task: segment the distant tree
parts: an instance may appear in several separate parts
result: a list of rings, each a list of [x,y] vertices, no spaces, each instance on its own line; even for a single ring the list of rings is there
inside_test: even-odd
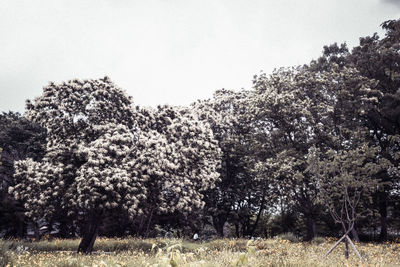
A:
[[[384,158],[391,162],[392,170],[399,166],[400,160],[396,156],[400,150],[400,125],[398,120],[399,116],[398,102],[398,98],[400,85],[400,20],[390,20],[384,22],[381,26],[386,32],[384,38],[380,39],[376,33],[372,36],[360,38],[360,45],[353,49],[349,58],[350,63],[355,65],[362,75],[374,79],[378,82],[377,87],[382,94],[379,100],[377,107],[368,111],[366,115],[368,126],[371,131],[371,142],[379,146],[379,156]],[[393,194],[393,190],[399,182],[400,175],[392,172],[386,169],[377,174],[383,183],[379,188],[375,195],[375,200],[380,214],[381,222],[381,227],[380,237],[382,241],[388,239],[388,221],[389,213],[388,209],[393,206],[396,198]]]
[[[292,69],[281,69],[268,77],[264,74],[255,77],[254,84],[255,91],[253,103],[249,105],[255,119],[254,135],[258,143],[256,171],[259,177],[266,180],[273,186],[269,194],[275,197],[274,201],[283,215],[286,209],[293,205],[295,210],[303,214],[307,222],[307,233],[305,239],[310,240],[316,235],[315,228],[316,213],[318,206],[314,204],[315,188],[313,184],[309,182],[310,178],[303,175],[305,168],[304,156],[309,146],[314,142],[313,138],[314,122],[313,114],[321,114],[318,112],[326,112],[325,102],[320,99],[317,107],[316,103],[317,85],[310,73],[296,68]],[[314,109],[314,113],[310,113],[310,109]]]
[[[316,234],[316,217],[320,212],[320,206],[317,202],[318,189],[312,180],[312,176],[306,172],[307,167],[306,156],[310,148],[315,145],[324,149],[335,146],[338,142],[337,127],[344,127],[350,129],[358,124],[357,115],[358,111],[367,108],[363,103],[374,97],[373,91],[374,82],[361,76],[356,70],[349,68],[341,68],[336,64],[332,64],[330,68],[323,70],[315,70],[306,66],[297,68],[279,70],[269,77],[262,75],[255,79],[255,92],[252,107],[254,116],[256,120],[255,135],[259,143],[258,156],[259,162],[256,166],[259,173],[264,179],[268,179],[274,189],[272,193],[279,199],[284,201],[286,205],[294,205],[296,210],[302,214],[306,222],[306,240],[312,239]],[[345,136],[351,136],[352,132],[348,131]]]
[[[249,236],[253,235],[262,214],[267,205],[267,197],[265,185],[261,182],[255,179],[255,175],[252,172],[252,137],[250,133],[251,124],[249,115],[247,111],[250,92],[244,90],[236,92],[230,90],[222,89],[215,92],[213,98],[196,102],[192,104],[193,109],[199,114],[200,119],[209,123],[221,149],[222,153],[222,167],[220,171],[221,180],[217,182],[215,187],[207,191],[205,212],[206,216],[211,218],[211,222],[219,236],[223,238],[224,232],[224,225],[228,222],[232,223],[236,226],[237,236]]]
[[[323,56],[316,61],[312,62],[311,68],[319,70],[328,68],[333,63],[338,64],[342,68],[356,68],[360,74],[368,78],[376,80],[378,89],[380,93],[376,95],[378,104],[365,111],[362,121],[370,130],[370,134],[367,138],[372,145],[379,145],[378,155],[384,158],[391,162],[392,167],[387,169],[383,169],[377,174],[382,182],[378,189],[374,194],[375,208],[379,211],[380,217],[380,237],[382,241],[388,238],[388,224],[389,208],[393,208],[396,197],[393,193],[393,189],[399,182],[399,175],[393,173],[393,171],[399,164],[399,159],[395,157],[399,147],[399,137],[400,129],[398,119],[399,111],[396,102],[399,86],[400,88],[400,41],[400,20],[389,20],[382,23],[382,27],[386,32],[384,38],[380,38],[376,33],[370,36],[360,38],[360,44],[353,48],[350,53],[345,44],[338,46],[336,43],[329,46],[324,46]]]
[[[28,120],[18,113],[10,112],[0,114],[0,198],[0,230],[6,230],[6,235],[13,236],[23,237],[25,233],[26,219],[24,215],[22,203],[14,200],[8,193],[8,188],[14,185],[14,162],[29,157],[39,160],[43,157],[46,133],[44,129]]]

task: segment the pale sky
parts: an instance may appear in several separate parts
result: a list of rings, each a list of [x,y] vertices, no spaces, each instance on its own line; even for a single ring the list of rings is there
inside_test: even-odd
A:
[[[0,111],[24,111],[25,100],[41,95],[43,87],[50,81],[59,82],[75,78],[86,79],[108,76],[120,87],[125,89],[133,97],[136,104],[155,106],[159,104],[187,105],[196,100],[210,98],[216,89],[250,89],[253,75],[263,71],[270,74],[274,68],[304,64],[320,56],[323,45],[345,42],[351,47],[357,45],[359,37],[381,32],[380,25],[384,20],[400,18],[400,0],[337,0],[333,1],[317,0],[159,0],[130,1],[126,0],[25,0],[0,0]]]

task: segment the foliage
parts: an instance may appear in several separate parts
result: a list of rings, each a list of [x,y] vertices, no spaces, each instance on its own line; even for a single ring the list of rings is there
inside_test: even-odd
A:
[[[48,133],[45,156],[41,162],[29,158],[15,163],[16,171],[14,176],[17,184],[9,189],[15,198],[23,201],[27,216],[36,222],[43,219],[50,221],[57,218],[63,212],[72,218],[77,216],[85,218],[85,224],[82,228],[83,238],[78,250],[90,252],[102,222],[107,215],[120,211],[131,220],[145,213],[148,217],[148,226],[154,213],[170,213],[179,212],[186,215],[194,209],[201,209],[204,205],[202,192],[212,187],[219,176],[217,171],[220,165],[219,148],[207,124],[200,121],[189,110],[164,106],[155,111],[133,107],[129,97],[107,78],[97,80],[75,80],[60,84],[51,84],[44,88],[42,96],[27,104],[27,116],[32,120],[46,127]]]
[[[160,213],[171,213],[178,211],[186,214],[191,213],[193,209],[201,209],[204,205],[202,192],[212,187],[219,177],[218,170],[220,166],[220,151],[208,124],[202,122],[188,109],[165,106],[160,106],[155,110],[141,108],[137,109],[138,124],[140,129],[138,141],[138,155],[134,163],[134,172],[143,172],[142,176],[147,177],[148,196],[146,205]]]
[[[215,187],[206,192],[206,200],[205,215],[211,218],[211,223],[220,237],[224,237],[224,225],[228,222],[235,224],[237,237],[244,236],[253,235],[259,221],[260,216],[266,207],[267,203],[266,185],[255,178],[251,172],[253,163],[252,138],[250,134],[250,117],[247,110],[249,104],[250,92],[244,90],[237,92],[230,90],[222,89],[216,91],[211,99],[196,102],[192,104],[200,119],[209,123],[216,139],[222,152],[222,166],[219,171],[221,180],[217,182]],[[257,214],[254,218],[253,214]]]
[[[352,150],[345,151],[341,150],[337,151],[329,150],[325,153],[325,157],[321,160],[319,151],[310,148],[309,161],[309,170],[314,175],[315,181],[320,192],[319,199],[326,206],[337,223],[342,224],[345,231],[353,227],[356,217],[357,206],[363,193],[367,194],[380,183],[378,180],[372,178],[374,174],[378,173],[380,168],[384,168],[386,166],[375,164],[376,158],[374,150],[365,144]]]
[[[44,129],[38,125],[33,123],[22,116],[18,113],[9,112],[0,114],[0,200],[0,231],[6,231],[5,236],[16,236],[23,237],[27,221],[23,213],[23,203],[14,200],[8,192],[9,187],[15,184],[13,177],[15,172],[14,165],[14,161],[22,160],[28,157],[38,160],[42,158],[44,153],[43,145],[45,144],[46,133]]]
[[[264,74],[255,77],[254,83],[255,93],[251,101],[252,113],[255,119],[254,124],[254,135],[257,141],[258,161],[255,167],[256,174],[262,179],[266,179],[273,189],[269,191],[282,203],[281,207],[294,205],[299,212],[306,218],[307,234],[306,239],[310,240],[316,235],[315,228],[315,216],[321,212],[317,201],[318,189],[310,174],[306,172],[307,166],[306,158],[309,149],[314,146],[325,147],[337,146],[341,139],[337,128],[356,129],[354,117],[368,107],[369,103],[374,103],[376,93],[373,89],[374,82],[361,76],[357,70],[344,67],[340,69],[338,65],[333,64],[325,70],[320,71],[305,67],[286,69],[280,69],[268,77]],[[352,132],[348,131],[344,135],[353,136]]]
[[[46,128],[48,134],[45,157],[39,162],[29,159],[17,162],[15,176],[17,185],[9,189],[16,199],[23,200],[28,216],[34,220],[45,219],[49,220],[62,214],[70,216],[86,215],[87,225],[82,244],[90,250],[90,240],[97,235],[98,225],[104,212],[118,207],[128,212],[131,217],[138,212],[137,207],[139,200],[144,196],[140,178],[129,179],[131,171],[128,157],[134,144],[134,124],[130,98],[124,91],[115,86],[107,77],[97,80],[73,80],[59,84],[50,83],[47,87],[43,87],[43,94],[33,102],[27,101],[27,117],[34,122],[39,124]],[[117,186],[124,183],[124,188]],[[119,167],[115,169],[117,163]]]
[[[380,236],[383,241],[388,238],[388,216],[395,203],[396,196],[391,193],[393,189],[399,181],[399,174],[393,175],[392,170],[396,170],[399,165],[399,160],[397,156],[399,149],[398,136],[400,132],[397,100],[398,89],[400,85],[400,71],[399,66],[400,59],[399,52],[400,20],[388,20],[381,24],[382,28],[385,32],[385,36],[381,39],[376,33],[371,36],[361,37],[359,45],[353,48],[351,53],[343,43],[340,47],[336,44],[325,47],[323,56],[315,62],[312,62],[311,67],[317,69],[324,69],[332,63],[340,64],[341,67],[352,67],[357,69],[362,76],[375,80],[377,84],[376,89],[380,92],[376,96],[376,105],[364,110],[364,114],[361,119],[362,123],[369,129],[369,135],[366,139],[374,145],[379,147],[378,152],[379,158],[386,159],[392,166],[386,170],[383,170],[375,176],[380,179],[381,184],[373,194],[374,204],[369,209],[374,209],[378,210],[380,217]]]
[[[377,34],[360,38],[360,44],[350,51],[346,45],[336,43],[324,47],[320,58],[304,66],[277,69],[270,75],[263,73],[254,76],[252,90],[217,90],[211,99],[197,101],[189,107],[160,106],[153,108],[134,106],[131,97],[107,78],[92,80],[73,80],[44,87],[42,95],[27,103],[25,117],[14,113],[0,114],[0,212],[0,234],[24,236],[27,229],[34,230],[38,239],[41,231],[56,232],[63,237],[83,235],[79,250],[90,254],[97,235],[118,236],[134,235],[144,237],[160,235],[162,229],[176,237],[201,236],[199,241],[212,238],[214,231],[219,236],[251,237],[257,235],[269,237],[287,233],[305,240],[311,240],[318,235],[335,235],[341,229],[333,223],[340,223],[345,232],[352,230],[352,235],[370,236],[379,230],[381,240],[387,239],[391,229],[399,227],[400,149],[400,45],[400,20],[390,20],[381,24],[386,33],[381,39]],[[179,265],[183,258],[183,249],[167,249],[158,245],[166,264]],[[245,254],[234,255],[237,265],[250,264],[252,258]],[[244,253],[246,244],[238,242],[240,252]],[[283,264],[283,259],[270,264]]]
[[[162,225],[184,227],[188,225],[193,227],[199,219],[196,214],[204,207],[204,192],[214,186],[219,177],[218,171],[221,165],[221,152],[208,123],[198,119],[196,114],[185,108],[166,106],[160,106],[155,109],[136,107],[136,117],[138,128],[137,154],[133,162],[133,172],[146,179],[145,187],[147,191],[146,201],[141,203],[140,207],[144,210],[144,216],[140,218],[139,227],[139,235],[147,236],[152,222]],[[171,221],[167,218],[175,218]]]

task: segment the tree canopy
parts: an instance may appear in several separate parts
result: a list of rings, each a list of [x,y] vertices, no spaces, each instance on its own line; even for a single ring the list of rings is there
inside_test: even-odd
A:
[[[23,236],[27,228],[33,228],[40,238],[40,227],[44,225],[64,237],[82,235],[78,251],[90,253],[97,235],[116,235],[157,236],[175,231],[176,236],[199,234],[206,237],[210,233],[225,237],[275,236],[289,231],[309,241],[318,235],[335,235],[339,232],[352,233],[354,238],[386,240],[400,225],[399,202],[400,168],[400,20],[388,20],[381,25],[385,32],[383,39],[376,34],[360,38],[360,44],[350,50],[345,43],[324,45],[321,57],[305,65],[276,69],[272,74],[260,73],[253,77],[253,87],[249,90],[218,89],[211,99],[196,101],[186,108],[165,105],[152,108],[135,105],[131,97],[108,78],[51,83],[44,87],[42,95],[27,101],[25,115],[10,113],[0,115],[0,144],[1,158],[0,175],[1,211],[0,226],[9,235]]]

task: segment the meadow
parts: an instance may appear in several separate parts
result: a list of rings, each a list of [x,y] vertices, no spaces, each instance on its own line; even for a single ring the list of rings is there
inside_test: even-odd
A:
[[[344,256],[344,243],[335,249],[326,259],[324,253],[335,243],[334,239],[317,238],[314,242],[294,242],[280,238],[261,240],[229,239],[221,239],[204,242],[196,242],[179,239],[143,239],[131,238],[119,239],[99,238],[95,244],[94,252],[90,255],[82,255],[75,252],[79,243],[78,239],[69,240],[61,239],[46,240],[38,242],[25,242],[9,240],[2,241],[0,259],[0,266],[60,266],[65,267],[102,266],[160,266],[208,266],[212,267],[221,266],[400,266],[400,243],[358,243],[357,246],[365,262],[360,262],[352,251],[347,261]]]

